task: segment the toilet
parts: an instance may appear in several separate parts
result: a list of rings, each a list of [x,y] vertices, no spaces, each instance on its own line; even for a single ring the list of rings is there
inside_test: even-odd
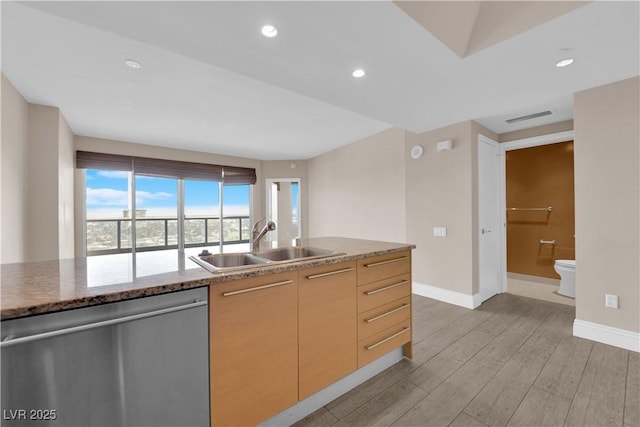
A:
[[[561,279],[558,294],[573,298],[575,298],[575,260],[556,260],[554,266],[555,271],[560,275]]]

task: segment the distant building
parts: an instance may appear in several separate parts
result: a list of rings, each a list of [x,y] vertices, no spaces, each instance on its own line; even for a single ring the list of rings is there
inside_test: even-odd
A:
[[[136,218],[146,217],[147,213],[147,210],[145,209],[136,209]],[[126,218],[130,218],[130,209],[127,209],[123,210],[123,217]]]

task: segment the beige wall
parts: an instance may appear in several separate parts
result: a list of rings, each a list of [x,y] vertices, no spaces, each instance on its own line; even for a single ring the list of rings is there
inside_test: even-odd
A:
[[[58,198],[59,191],[58,184],[58,143],[59,109],[29,103],[29,124],[27,158],[28,177],[27,181],[28,207],[26,214],[28,247],[27,260],[34,261],[50,260],[59,258],[59,228],[58,215],[59,211]]]
[[[407,133],[405,152],[407,156],[406,190],[407,232],[408,239],[417,245],[413,255],[413,280],[419,283],[471,295],[473,280],[472,223],[472,159],[471,122],[467,121],[420,134]],[[436,152],[437,141],[453,139],[453,149],[449,151]],[[415,160],[409,157],[408,153],[414,145],[421,145],[424,150],[423,156]],[[433,237],[433,227],[447,227],[447,237]]]
[[[27,211],[27,199],[26,194],[27,180],[26,151],[28,135],[28,104],[17,91],[6,77],[2,73],[1,78],[1,134],[0,147],[1,169],[1,254],[0,263],[10,263],[21,262],[25,261],[26,243],[26,226],[25,215]]]
[[[481,133],[497,141],[497,135],[474,122],[469,121],[420,134],[415,134],[394,128],[309,160],[310,214],[310,236],[337,235],[359,238],[404,241],[415,244],[417,248],[413,254],[413,278],[415,282],[471,295],[478,293],[477,237],[477,137]],[[445,139],[453,139],[454,150],[436,153],[436,143]],[[424,155],[415,161],[409,154],[413,145],[423,145]],[[448,236],[444,238],[432,237],[435,226],[447,226]],[[405,224],[405,230],[400,229],[400,224]]]
[[[405,236],[405,164],[404,131],[398,128],[392,128],[309,160],[309,207],[308,212],[309,236],[338,236],[400,242],[411,241],[412,236]]]
[[[574,99],[575,149],[576,239],[576,319],[636,332],[640,331],[640,199],[640,78],[638,77],[576,93]],[[618,295],[620,299],[620,309],[604,308],[605,293]]]
[[[58,108],[28,104],[6,78],[2,75],[2,243],[2,263],[38,261],[74,257],[73,179],[73,140],[71,132]]]
[[[477,238],[477,135],[481,133],[493,139],[497,139],[496,135],[471,120],[420,134],[407,133],[405,148],[407,166],[406,171],[406,184],[407,240],[417,245],[414,255],[413,277],[416,282],[470,295],[478,293]],[[453,150],[436,152],[436,143],[447,139],[453,139]],[[407,154],[415,144],[424,147],[424,155],[415,161]],[[433,227],[447,227],[447,237],[433,237]]]
[[[306,237],[309,235],[308,218],[308,201],[309,197],[308,182],[308,160],[289,160],[285,161],[262,161],[262,173],[263,181],[267,179],[282,178],[296,178],[300,179],[300,209],[302,216],[302,237]],[[256,218],[260,218],[266,215],[266,199],[263,204],[256,216]]]

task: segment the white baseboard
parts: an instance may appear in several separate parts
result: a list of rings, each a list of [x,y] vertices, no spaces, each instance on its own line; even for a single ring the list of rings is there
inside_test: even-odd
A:
[[[636,352],[640,352],[640,333],[630,331],[581,320],[575,319],[573,327],[573,335],[577,337],[583,338],[610,345]]]
[[[475,295],[471,295],[445,289],[423,284],[413,281],[412,292],[418,295],[434,299],[466,308],[473,309],[479,306],[481,302],[480,299],[479,294]]]

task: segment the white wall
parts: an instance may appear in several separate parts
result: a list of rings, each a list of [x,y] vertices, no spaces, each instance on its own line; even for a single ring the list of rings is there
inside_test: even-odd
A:
[[[574,99],[575,140],[574,144],[576,216],[576,319],[635,332],[640,331],[640,131],[640,76],[576,93]],[[605,308],[605,293],[618,295],[620,299],[620,309]]]
[[[310,237],[325,236],[337,236],[400,242],[411,241],[411,236],[406,236],[404,131],[398,128],[392,128],[309,160],[309,207],[307,217]]]
[[[1,132],[0,147],[1,169],[1,254],[0,263],[8,263],[23,262],[25,258],[26,244],[25,214],[27,210],[27,180],[26,151],[28,135],[28,104],[17,91],[6,77],[2,73],[1,78]]]

